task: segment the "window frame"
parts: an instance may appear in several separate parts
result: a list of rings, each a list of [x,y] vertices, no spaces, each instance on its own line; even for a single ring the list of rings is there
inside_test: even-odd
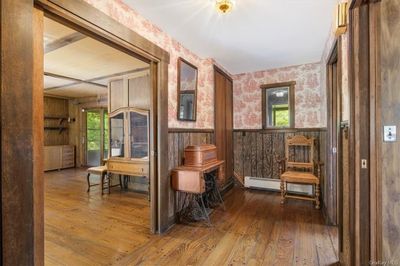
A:
[[[262,91],[262,128],[265,129],[286,129],[295,128],[295,88],[296,82],[294,81],[290,81],[288,82],[284,82],[268,84],[261,85],[260,87]],[[266,107],[267,100],[266,98],[268,94],[267,95],[267,90],[271,89],[282,88],[288,88],[289,92],[289,99],[288,103],[289,111],[289,126],[285,127],[269,126],[267,122],[267,118],[269,115],[268,111]]]

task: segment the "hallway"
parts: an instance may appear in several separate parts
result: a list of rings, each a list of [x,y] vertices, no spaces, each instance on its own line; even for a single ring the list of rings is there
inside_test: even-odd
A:
[[[101,196],[98,187],[93,187],[90,193],[86,193],[86,171],[83,168],[45,173],[45,265],[206,265],[334,265],[337,260],[337,228],[325,225],[320,211],[315,210],[309,202],[290,200],[283,208],[280,204],[279,194],[270,192],[243,189],[236,187],[224,195],[227,210],[218,209],[210,216],[214,226],[210,228],[201,223],[185,226],[177,224],[166,235],[150,235],[148,223],[149,208],[146,196],[130,192],[120,192],[119,188],[114,188],[110,195]]]

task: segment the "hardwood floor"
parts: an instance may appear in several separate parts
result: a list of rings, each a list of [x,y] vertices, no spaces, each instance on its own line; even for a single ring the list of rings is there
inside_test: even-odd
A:
[[[321,212],[314,209],[310,202],[291,200],[283,208],[279,202],[279,194],[270,192],[244,190],[236,187],[224,196],[227,210],[218,209],[210,216],[214,226],[210,228],[202,223],[187,225],[177,225],[164,235],[150,235],[149,230],[149,205],[146,196],[130,192],[120,192],[119,188],[113,188],[111,195],[100,196],[99,187],[93,187],[91,193],[86,193],[86,171],[78,169],[45,173],[45,249],[46,265],[240,265],[334,265],[337,261],[337,231],[335,227],[324,225]]]

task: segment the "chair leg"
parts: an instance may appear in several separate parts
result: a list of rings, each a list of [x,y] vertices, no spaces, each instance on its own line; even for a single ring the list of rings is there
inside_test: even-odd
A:
[[[282,179],[281,181],[280,187],[281,193],[281,204],[284,204],[285,202],[285,183]]]
[[[123,176],[119,175],[119,184],[122,191],[123,188],[122,177]]]
[[[315,207],[316,209],[320,209],[320,198],[319,200],[320,192],[320,188],[319,184],[316,184],[315,187],[315,195],[316,205]]]
[[[87,192],[91,191],[90,190],[90,173],[87,174],[87,179],[88,187]]]

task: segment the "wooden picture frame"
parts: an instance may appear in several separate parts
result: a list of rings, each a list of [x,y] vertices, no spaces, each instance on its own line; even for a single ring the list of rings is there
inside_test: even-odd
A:
[[[261,85],[260,87],[262,90],[262,129],[266,129],[295,128],[295,87],[296,83],[295,81],[291,81],[289,82],[285,82],[269,84]],[[269,126],[267,122],[267,118],[269,115],[266,105],[267,90],[269,89],[280,88],[280,87],[284,88],[288,88],[289,92],[288,107],[289,105],[289,126],[287,127],[279,127]]]
[[[184,59],[182,58],[178,58],[177,79],[177,119],[181,121],[196,121],[197,109],[197,97],[198,75],[198,68]],[[185,110],[181,109],[182,100],[181,97],[183,96],[187,99],[192,98],[192,107],[191,112],[185,114]],[[187,96],[192,95],[192,97]]]

